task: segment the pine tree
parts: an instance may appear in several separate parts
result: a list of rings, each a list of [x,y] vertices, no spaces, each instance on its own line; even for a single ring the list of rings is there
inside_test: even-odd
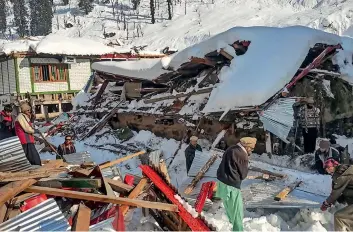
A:
[[[78,5],[80,9],[84,11],[86,15],[90,12],[92,11],[93,7],[93,1],[95,0],[79,0],[79,4]]]
[[[41,7],[42,22],[43,22],[41,30],[41,34],[43,35],[47,35],[51,33],[52,31],[52,25],[53,13],[52,8],[53,4],[52,1],[44,0],[39,0],[42,2]]]
[[[42,36],[50,34],[52,31],[52,20],[53,16],[52,9],[52,2],[47,0],[30,0],[29,3],[30,8],[31,12],[30,23],[31,35],[36,36]]]
[[[27,9],[25,5],[25,1],[23,0],[13,0],[13,4],[14,16],[15,25],[19,28],[17,28],[17,32],[20,37],[23,37],[29,35],[28,26],[28,14]]]
[[[6,17],[6,5],[5,0],[0,0],[0,32],[5,33],[6,29],[7,29],[6,24],[7,24]]]

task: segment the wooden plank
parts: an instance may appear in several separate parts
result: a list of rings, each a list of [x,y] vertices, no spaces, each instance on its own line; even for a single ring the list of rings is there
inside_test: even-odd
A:
[[[104,178],[105,181],[110,185],[113,190],[120,193],[125,194],[129,193],[133,188],[133,187],[122,182],[122,181],[110,179],[111,178]]]
[[[207,162],[197,174],[193,179],[192,181],[187,187],[184,192],[184,193],[188,195],[189,194],[192,192],[196,185],[201,179],[218,157],[218,154],[216,153],[211,156],[211,157]]]
[[[100,169],[102,169],[110,167],[114,165],[120,164],[121,163],[132,158],[146,153],[146,151],[139,151],[139,152],[128,155],[124,157],[120,158],[116,160],[105,163],[99,165]]]
[[[65,166],[65,165],[62,159],[57,159],[59,160],[51,160],[47,163],[39,168],[38,170],[44,170],[52,168],[58,168],[64,166]]]
[[[193,55],[190,59],[191,64],[192,63],[203,64],[213,67],[214,67],[216,63],[206,58],[193,57]]]
[[[6,213],[8,208],[7,209],[7,204],[3,204],[0,208],[0,223],[4,222],[5,220]]]
[[[109,83],[109,81],[107,80],[105,80],[99,89],[99,90],[94,99],[93,105],[96,105],[100,99],[106,88]]]
[[[35,185],[38,186],[56,188],[70,187],[75,188],[90,188],[88,189],[96,188],[100,188],[102,185],[102,180],[99,178],[92,179],[90,178],[43,178],[38,181]]]
[[[47,170],[45,166],[42,167],[44,168],[41,168],[29,171],[15,172],[14,173],[10,172],[0,172],[0,181],[3,182],[15,181],[28,179],[31,178],[33,179],[38,178],[48,177],[55,174],[61,173],[66,171],[66,168],[48,168]]]
[[[116,204],[132,206],[134,207],[149,208],[176,212],[178,210],[176,205],[156,202],[151,202],[139,200],[125,198],[117,197],[111,197],[104,195],[95,194],[82,192],[73,191],[60,189],[49,188],[45,187],[33,186],[24,190],[27,192],[40,193],[55,196],[65,197],[68,198],[99,202]]]
[[[11,199],[18,194],[28,187],[32,185],[38,181],[34,179],[26,179],[28,180],[23,180],[9,183],[6,185],[0,188],[0,205],[2,205],[6,203],[7,201]]]
[[[259,172],[270,175],[270,176],[274,176],[280,178],[284,178],[287,176],[284,174],[276,173],[266,170],[255,167],[249,167],[249,170],[257,172]]]
[[[280,201],[286,198],[290,192],[291,192],[303,182],[301,181],[297,181],[292,184],[293,185],[288,186],[285,188],[279,193],[275,196],[274,200],[279,201]]]
[[[73,223],[71,230],[72,231],[89,231],[90,222],[91,210],[90,208],[81,203],[79,206],[78,210],[74,218]]]
[[[232,60],[234,57],[228,53],[223,49],[221,48],[219,53],[225,57],[230,60]]]
[[[129,199],[135,199],[143,190],[147,183],[147,179],[146,178],[142,178],[138,184],[129,195],[128,198]],[[121,207],[122,213],[124,217],[129,209],[129,206],[125,205]]]

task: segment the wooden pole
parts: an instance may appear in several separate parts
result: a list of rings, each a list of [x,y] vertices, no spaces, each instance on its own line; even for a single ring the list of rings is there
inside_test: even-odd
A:
[[[24,190],[27,192],[39,193],[69,198],[76,199],[99,202],[116,204],[132,206],[134,207],[149,208],[176,212],[178,210],[176,205],[156,202],[151,202],[139,200],[125,198],[117,197],[111,197],[104,195],[95,194],[82,192],[73,191],[60,189],[56,189],[44,187],[33,186]]]
[[[132,158],[146,153],[146,151],[142,151],[132,154],[126,156],[116,160],[101,164],[100,166],[99,164],[100,169],[102,169],[113,166],[114,165],[120,164],[121,163]]]
[[[285,178],[286,176],[286,175],[278,173],[276,173],[266,170],[255,167],[249,167],[249,170],[257,172],[259,172],[270,175],[270,176],[274,176],[280,178]]]
[[[218,157],[218,155],[217,154],[213,154],[209,160],[207,162],[197,174],[192,181],[187,187],[184,192],[184,193],[188,195],[192,192],[196,185],[201,179]]]
[[[146,178],[142,178],[138,184],[132,191],[129,195],[128,198],[131,199],[135,199],[143,190],[147,183],[147,179]],[[124,217],[129,209],[129,206],[125,205],[121,207],[121,210]]]

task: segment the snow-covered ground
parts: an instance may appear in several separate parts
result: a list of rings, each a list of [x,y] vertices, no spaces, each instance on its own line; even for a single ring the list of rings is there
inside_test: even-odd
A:
[[[121,153],[101,150],[88,145],[119,144],[126,146],[134,146],[141,149],[145,148],[149,148],[153,150],[158,149],[163,152],[163,157],[169,167],[169,172],[173,185],[178,187],[186,177],[186,172],[184,151],[187,145],[183,144],[173,160],[173,156],[179,146],[180,142],[173,139],[167,139],[158,137],[148,131],[134,132],[134,137],[127,141],[123,142],[119,141],[116,137],[108,133],[108,129],[104,129],[98,134],[83,141],[76,141],[76,145],[77,151],[89,151],[93,160],[97,163],[103,162],[121,157]],[[290,230],[303,231],[329,231],[333,230],[333,213],[338,209],[342,208],[342,205],[338,205],[325,212],[321,212],[320,209],[299,209],[271,210],[257,209],[254,211],[245,211],[244,225],[245,231],[286,231]],[[310,158],[313,154],[307,154],[305,159],[297,158],[291,161],[289,157],[283,156],[273,156],[271,158],[266,154],[259,155],[255,154],[252,157],[252,165],[262,168],[275,171],[280,171],[288,175],[286,184],[298,179],[303,180],[304,184],[300,188],[302,190],[326,196],[330,193],[331,183],[331,178],[327,175],[313,175],[311,170],[301,162],[309,162]],[[221,231],[229,231],[232,227],[228,220],[221,202],[215,202],[207,212],[203,212],[204,216]],[[153,230],[154,226],[150,218],[143,218],[140,209],[136,209],[133,214],[125,219],[131,223],[127,227],[132,230]],[[130,173],[137,174],[141,174],[137,166],[141,163],[138,158],[128,160],[119,166],[123,174]],[[58,145],[63,142],[64,138],[59,135],[49,139],[54,145]],[[44,153],[40,155],[42,159],[54,159],[55,156],[48,153]],[[201,139],[200,144],[204,149],[210,147],[210,142]],[[338,140],[339,144],[343,141],[348,144],[353,143],[352,139],[343,139],[341,136]],[[103,148],[116,149],[108,145]]]

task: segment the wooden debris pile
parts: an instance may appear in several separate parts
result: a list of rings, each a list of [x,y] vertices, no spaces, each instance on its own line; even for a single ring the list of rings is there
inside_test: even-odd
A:
[[[0,173],[0,227],[6,230],[7,226],[24,217],[20,215],[33,213],[33,218],[39,211],[34,208],[45,201],[54,199],[71,227],[71,231],[88,231],[91,226],[114,217],[111,227],[117,231],[125,231],[124,216],[135,207],[144,208],[143,212],[151,214],[156,220],[161,228],[166,228],[172,230],[211,230],[205,220],[200,218],[194,218],[174,196],[178,194],[171,185],[165,162],[161,161],[158,167],[159,172],[154,171],[150,165],[142,165],[143,176],[126,175],[124,180],[120,177],[109,178],[104,174],[107,169],[134,157],[146,155],[144,150],[121,158],[95,166],[91,164],[71,165],[60,160],[54,160],[44,163],[40,168],[27,171],[11,173]]]

